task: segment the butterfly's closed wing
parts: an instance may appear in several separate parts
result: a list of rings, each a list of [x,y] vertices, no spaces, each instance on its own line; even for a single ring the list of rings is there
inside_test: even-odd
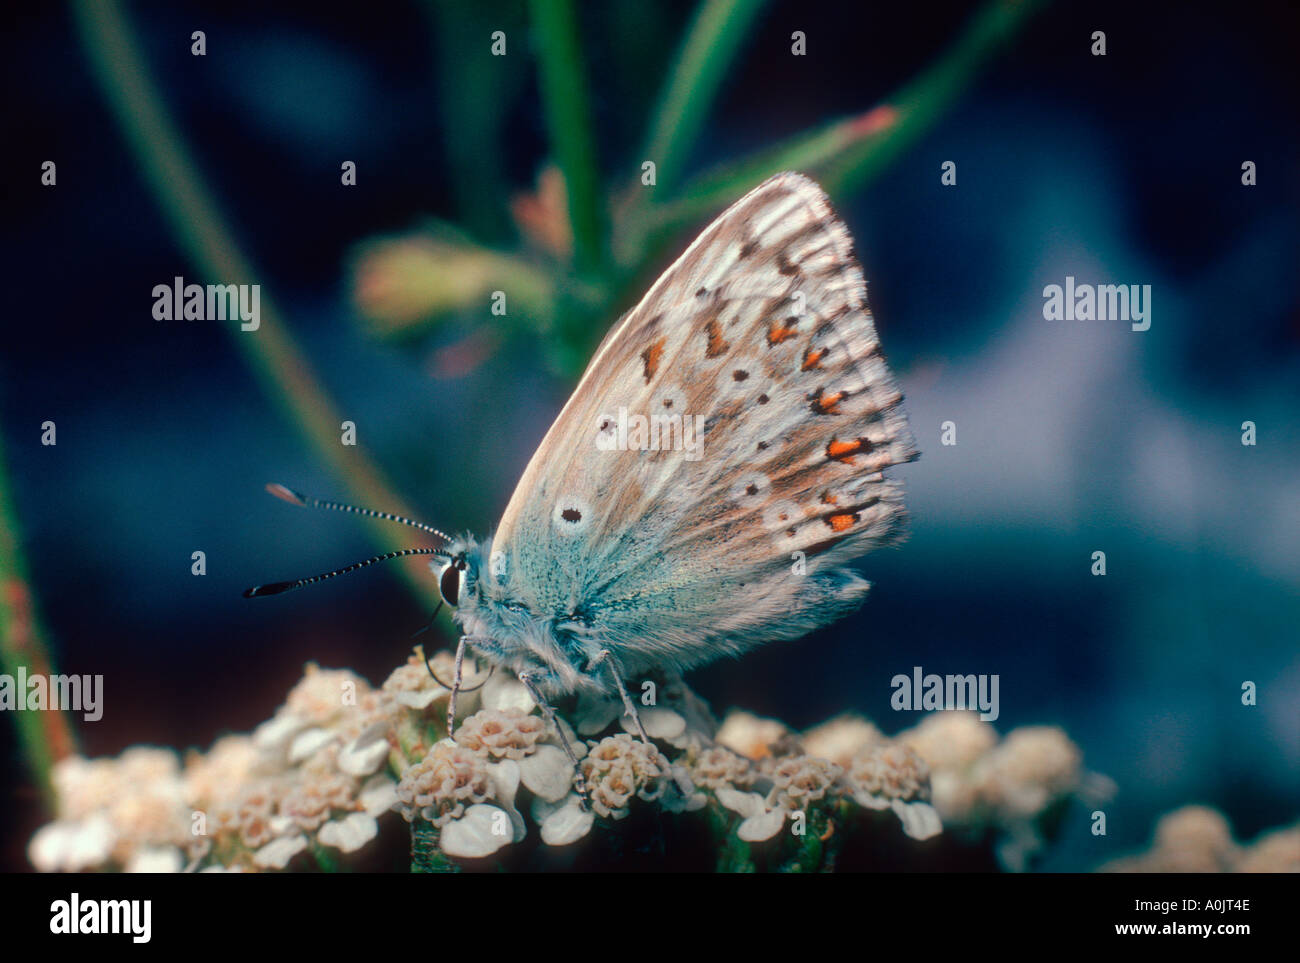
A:
[[[880,472],[917,456],[896,387],[882,357],[848,234],[817,185],[797,174],[781,174],[760,185],[715,220],[602,342],[579,385],[523,474],[494,540],[487,594],[557,623],[560,635],[598,636],[631,673],[660,663],[685,668],[766,640],[797,637],[859,605],[869,585],[842,564],[897,535],[904,517],[900,488]],[[637,416],[658,428],[661,450],[637,450],[654,436],[636,433]],[[696,451],[688,450],[697,416],[704,429]]]

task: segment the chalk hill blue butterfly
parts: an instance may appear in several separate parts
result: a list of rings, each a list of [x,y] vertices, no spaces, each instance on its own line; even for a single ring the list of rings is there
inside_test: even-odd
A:
[[[816,183],[797,173],[782,173],[760,184],[711,223],[604,338],[576,388],[523,473],[494,536],[451,538],[424,525],[441,540],[437,548],[414,550],[435,556],[440,590],[463,632],[457,654],[456,689],[466,647],[491,664],[514,672],[549,716],[547,699],[576,692],[621,697],[630,717],[637,718],[624,681],[655,669],[679,672],[775,640],[797,638],[858,608],[870,585],[846,564],[880,544],[898,540],[905,517],[901,486],[882,472],[918,455],[866,303],[866,289],[847,230]],[[271,594],[312,580],[253,588],[248,594]]]

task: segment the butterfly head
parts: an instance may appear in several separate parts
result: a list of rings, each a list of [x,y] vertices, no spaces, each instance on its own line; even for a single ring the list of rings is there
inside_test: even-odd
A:
[[[459,609],[464,612],[473,610],[482,586],[479,581],[485,565],[483,546],[473,537],[463,536],[454,540],[430,562],[430,566],[436,577],[440,596],[443,602],[450,607]]]

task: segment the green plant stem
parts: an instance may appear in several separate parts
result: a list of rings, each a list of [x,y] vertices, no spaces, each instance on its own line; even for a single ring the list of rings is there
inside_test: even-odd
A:
[[[675,193],[682,167],[706,119],[720,85],[752,23],[763,4],[763,0],[705,0],[700,5],[662,90],[641,159],[655,161],[658,187],[671,195]]]
[[[338,852],[318,843],[313,843],[310,850],[312,856],[320,870],[325,873],[334,873],[347,872],[348,868],[341,858]]]
[[[0,444],[0,669],[13,676],[21,665],[28,675],[52,676],[53,666],[39,621],[22,553],[18,518],[10,497],[3,448]],[[47,709],[38,711],[16,711],[11,713],[18,731],[21,749],[47,810],[53,814],[57,802],[51,779],[51,769],[55,762],[76,752],[76,742],[68,716],[62,711]],[[19,691],[14,694],[18,700],[25,700],[27,692]]]
[[[550,132],[552,148],[564,175],[573,240],[575,268],[582,274],[600,273],[604,267],[604,219],[591,125],[589,101],[573,0],[531,0],[530,6],[536,37],[544,115]]]
[[[714,799],[710,799],[703,813],[709,824],[710,832],[717,850],[715,860],[715,873],[752,873],[756,871],[751,845],[737,837],[736,829],[741,820],[723,807]]]
[[[442,0],[423,0],[422,5],[433,27],[432,47],[441,114],[442,140],[459,221],[478,238],[503,244],[513,233],[505,202],[507,194],[503,162],[507,154],[496,148],[505,129],[506,110],[526,74],[525,67],[514,68],[517,58],[491,56],[487,51],[492,30],[499,27],[512,35],[517,18],[512,5],[508,13],[496,4],[447,3]],[[467,91],[492,90],[492,97],[465,96]],[[467,52],[468,38],[476,38],[481,47]],[[497,203],[483,203],[486,197]]]
[[[418,818],[410,825],[411,837],[411,857],[410,872],[415,873],[460,873],[460,868],[453,860],[442,853],[439,847],[440,831],[430,823]]]
[[[640,224],[640,233],[630,226],[625,235],[630,241],[617,249],[620,263],[630,264],[638,262],[647,252],[637,245],[654,244],[686,225],[735,200],[772,174],[784,170],[815,172],[856,144],[878,136],[895,122],[893,112],[887,108],[875,108],[862,115],[838,120],[802,134],[768,150],[704,174],[694,180],[686,197],[655,206]]]
[[[259,276],[235,242],[182,137],[165,108],[119,2],[79,0],[72,7],[77,28],[99,84],[160,207],[186,255],[202,273],[223,283],[254,283]],[[345,484],[352,498],[362,504],[401,514],[410,514],[378,469],[355,447],[340,443],[340,414],[291,336],[274,302],[262,291],[260,327],[255,331],[243,332],[235,322],[224,326],[265,391]],[[427,605],[436,601],[436,591],[426,565],[414,561],[402,569],[408,587]],[[398,537],[396,528],[369,521],[373,537],[386,551],[407,546],[407,539]]]

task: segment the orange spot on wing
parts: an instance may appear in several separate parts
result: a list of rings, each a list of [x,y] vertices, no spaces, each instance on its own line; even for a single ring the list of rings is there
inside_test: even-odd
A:
[[[829,516],[826,519],[827,523],[834,532],[841,532],[851,527],[854,523],[858,521],[859,515],[852,513],[842,513]]]
[[[847,464],[853,464],[852,455],[869,452],[872,446],[866,438],[859,438],[848,441],[840,441],[833,438],[826,448],[826,456],[831,459],[841,461]]]
[[[665,338],[661,337],[644,350],[641,355],[644,367],[644,378],[647,385],[657,372],[664,348]]]
[[[805,350],[801,370],[806,371],[818,369],[820,360],[826,352],[822,349],[815,349],[811,347]]]
[[[784,321],[775,321],[770,323],[767,338],[769,346],[776,346],[794,337],[797,333],[797,329],[794,325]]]
[[[709,321],[706,325],[707,342],[706,353],[706,358],[716,358],[725,352],[731,346],[723,339],[719,322],[715,319]]]
[[[838,501],[837,497],[828,491],[822,493],[820,501],[824,504],[833,505],[837,505]]]
[[[812,401],[812,410],[818,414],[834,414],[838,413],[836,409],[839,403],[844,397],[844,392],[835,392],[829,395],[822,395],[820,388],[817,394]]]

